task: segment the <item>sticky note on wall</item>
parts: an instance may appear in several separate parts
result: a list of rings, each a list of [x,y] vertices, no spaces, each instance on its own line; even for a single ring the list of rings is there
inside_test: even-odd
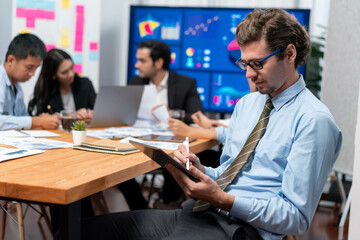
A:
[[[66,9],[70,9],[70,0],[62,0],[61,3],[61,8]]]
[[[60,33],[60,46],[65,47],[69,47],[70,45],[70,29],[68,28],[61,28]]]
[[[18,32],[21,34],[30,33],[30,30],[28,29],[22,29]]]
[[[92,51],[98,51],[98,42],[90,42],[89,45],[89,49]]]
[[[74,64],[74,69],[75,73],[81,74],[83,70],[82,68],[82,64]]]
[[[84,32],[85,6],[81,5],[77,5],[76,8],[75,27],[75,32],[74,51],[77,52],[82,52],[83,50],[83,40]]]
[[[52,49],[56,48],[56,45],[52,44],[45,44],[46,50],[47,52],[51,50]]]

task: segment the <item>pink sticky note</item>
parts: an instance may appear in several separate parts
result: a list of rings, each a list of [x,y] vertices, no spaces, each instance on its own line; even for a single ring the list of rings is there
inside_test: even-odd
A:
[[[35,19],[33,18],[26,18],[26,27],[29,28],[35,28]]]
[[[26,19],[26,27],[30,28],[34,28],[35,26],[35,20],[37,19],[41,19],[54,20],[55,18],[55,11],[44,10],[38,9],[33,9],[17,8],[16,11],[16,16],[18,17],[22,17]]]
[[[47,52],[51,50],[52,49],[56,48],[56,45],[54,44],[45,44],[46,48],[46,50]]]
[[[76,8],[76,12],[82,12],[83,14],[84,10],[84,6],[82,5],[77,5]]]
[[[98,51],[98,42],[90,42],[89,45],[90,50],[93,51]]]
[[[22,8],[17,8],[16,11],[16,17],[25,17],[25,14],[26,10]]]
[[[74,64],[74,69],[75,73],[82,73],[82,64]]]
[[[82,49],[83,45],[84,25],[84,6],[80,5],[77,5],[76,8],[76,15],[75,20],[76,18],[75,29],[74,50],[78,52],[82,52],[83,48]]]

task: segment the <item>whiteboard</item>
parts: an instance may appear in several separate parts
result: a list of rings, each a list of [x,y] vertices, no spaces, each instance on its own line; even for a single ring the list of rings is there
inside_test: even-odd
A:
[[[20,33],[32,33],[38,36],[45,44],[48,50],[55,48],[59,48],[64,50],[72,56],[74,63],[76,72],[91,79],[96,90],[98,89],[99,75],[99,61],[100,19],[100,0],[93,0],[89,1],[85,0],[14,0],[12,6],[12,38]],[[24,94],[26,98],[25,101],[27,103],[35,85],[38,74],[29,81],[23,84]],[[39,68],[36,73],[39,74]]]
[[[334,169],[346,174],[352,175],[353,171],[353,164],[355,144],[355,132],[358,110],[360,68],[353,63],[359,63],[359,58],[360,46],[356,40],[356,36],[360,36],[360,29],[358,25],[358,21],[354,21],[359,18],[356,7],[352,7],[347,2],[338,1],[340,2],[331,2],[338,7],[331,7],[330,11],[327,37],[327,41],[325,53],[325,62],[323,79],[322,84],[322,96],[321,100],[325,103],[332,113],[343,134],[343,140],[341,152],[339,157],[335,164]],[[355,16],[350,19],[343,16]]]

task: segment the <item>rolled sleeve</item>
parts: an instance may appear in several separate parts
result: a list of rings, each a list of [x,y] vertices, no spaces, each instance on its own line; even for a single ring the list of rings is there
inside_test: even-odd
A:
[[[30,129],[32,125],[32,120],[30,116],[16,116],[4,115],[0,115],[0,128],[1,130],[16,129]]]

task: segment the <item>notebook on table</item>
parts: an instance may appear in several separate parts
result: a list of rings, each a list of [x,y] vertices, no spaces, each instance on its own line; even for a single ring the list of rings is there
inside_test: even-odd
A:
[[[144,86],[101,86],[98,93],[95,104],[94,109],[93,117],[91,121],[89,126],[90,128],[99,127],[124,126],[127,125],[133,125],[135,122],[140,104],[144,88]]]
[[[107,139],[104,139],[89,143],[84,142],[79,145],[77,145],[73,146],[73,149],[89,151],[103,153],[117,154],[124,155],[125,155],[138,152],[140,151],[135,147],[130,144],[122,143],[120,142]]]

